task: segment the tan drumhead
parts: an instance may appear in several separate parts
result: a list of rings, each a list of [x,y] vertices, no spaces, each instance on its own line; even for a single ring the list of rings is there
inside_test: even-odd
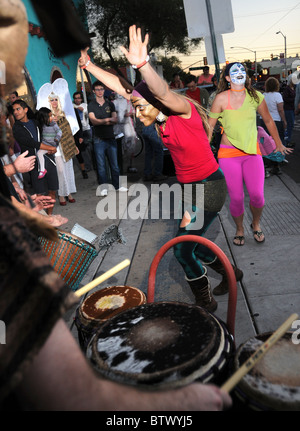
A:
[[[83,317],[88,320],[93,322],[98,321],[100,322],[108,319],[123,311],[140,305],[146,303],[146,296],[142,291],[134,287],[128,286],[111,286],[93,293],[84,300],[81,306],[81,312]]]
[[[253,404],[257,404],[257,408],[273,410],[300,410],[300,345],[292,343],[292,333],[288,332],[274,345],[242,380],[239,384],[237,389],[253,402]],[[270,333],[257,336],[250,339],[238,350],[235,360],[235,369],[239,368],[267,339],[272,333]]]

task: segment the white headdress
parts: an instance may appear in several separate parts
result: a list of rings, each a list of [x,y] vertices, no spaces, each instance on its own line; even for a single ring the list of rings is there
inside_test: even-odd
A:
[[[54,84],[46,83],[39,89],[37,97],[37,104],[36,108],[37,110],[43,107],[47,107],[51,109],[50,100],[53,96],[53,98],[57,96],[60,109],[63,111],[70,125],[73,135],[79,130],[79,126],[72,102],[68,87],[68,84],[66,80],[62,78],[59,78],[52,83]]]

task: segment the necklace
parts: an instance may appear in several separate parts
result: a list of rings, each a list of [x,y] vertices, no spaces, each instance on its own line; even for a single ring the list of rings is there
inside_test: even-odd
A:
[[[244,88],[240,90],[236,90],[231,88],[230,90],[234,92],[243,92],[245,90],[245,86]]]

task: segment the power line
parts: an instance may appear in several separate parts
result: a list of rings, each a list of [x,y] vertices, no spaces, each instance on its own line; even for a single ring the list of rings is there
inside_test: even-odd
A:
[[[300,1],[299,3],[287,12],[286,14],[273,24],[264,32],[251,42],[253,43],[258,39],[262,37],[265,34],[272,28],[276,25],[281,21],[294,10],[300,5]],[[251,46],[251,43],[250,44]]]
[[[267,15],[279,13],[287,10],[286,9],[286,8],[283,9],[275,10],[263,12],[256,13],[254,14],[242,15],[238,16],[234,16],[234,19],[246,18],[259,16],[263,15]],[[298,6],[297,4],[296,9]]]

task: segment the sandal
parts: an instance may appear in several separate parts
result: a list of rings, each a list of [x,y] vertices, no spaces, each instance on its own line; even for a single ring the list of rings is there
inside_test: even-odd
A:
[[[234,236],[233,243],[234,245],[239,246],[243,246],[245,243],[245,237],[243,236]],[[238,240],[240,242],[238,243],[234,242],[234,240]]]
[[[265,237],[263,232],[261,231],[254,231],[253,228],[252,223],[250,226],[253,231],[253,235],[254,239],[257,243],[263,243],[265,241]],[[263,235],[263,239],[262,240],[258,240],[262,237]],[[258,238],[258,239],[255,237],[256,235]]]

